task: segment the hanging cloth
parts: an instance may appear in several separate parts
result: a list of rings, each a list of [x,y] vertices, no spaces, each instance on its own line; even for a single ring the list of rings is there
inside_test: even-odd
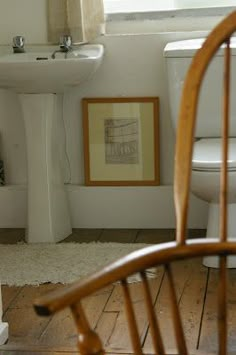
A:
[[[104,13],[103,0],[48,0],[48,41],[52,43],[58,43],[61,36],[66,35],[71,35],[72,37],[73,43],[89,42],[104,33]]]

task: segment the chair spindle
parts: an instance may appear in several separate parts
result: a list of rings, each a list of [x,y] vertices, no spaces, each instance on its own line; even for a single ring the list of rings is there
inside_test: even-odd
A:
[[[224,86],[223,109],[223,113],[222,134],[223,138],[222,157],[221,183],[220,210],[220,217],[221,215],[220,224],[220,237],[221,241],[227,241],[227,208],[228,180],[227,173],[228,151],[228,147],[229,125],[229,120],[230,90],[230,38],[226,42],[225,54],[224,67]]]
[[[126,280],[122,280],[121,283],[124,296],[126,311],[127,319],[129,327],[130,335],[134,352],[138,355],[142,355],[143,354],[139,335],[137,326],[134,312],[131,299],[130,293],[127,282]]]
[[[171,306],[173,317],[174,326],[177,345],[179,353],[179,354],[184,355],[188,355],[188,353],[182,325],[182,323],[179,311],[177,299],[175,289],[173,276],[171,268],[169,264],[165,264],[165,268],[169,283],[170,296]]]
[[[222,161],[221,178],[221,182],[220,209],[220,240],[224,243],[227,239],[228,230],[227,221],[228,177],[227,173],[228,155],[228,147],[229,125],[229,117],[230,95],[229,97],[230,89],[230,39],[227,39],[226,44],[224,60],[224,86],[223,109],[222,136],[223,136],[222,143]],[[219,285],[219,289],[218,294],[219,300],[218,308],[219,306],[218,315],[219,318],[218,323],[219,351],[221,355],[225,355],[227,352],[227,299],[226,291],[227,283],[227,256],[222,255],[224,256],[220,256]]]
[[[155,352],[158,355],[162,355],[166,352],[164,352],[164,347],[162,339],[158,322],[154,312],[150,290],[146,274],[144,271],[140,273],[142,281],[142,284],[144,292],[144,297],[147,310],[148,318],[149,320],[152,339],[153,344]]]

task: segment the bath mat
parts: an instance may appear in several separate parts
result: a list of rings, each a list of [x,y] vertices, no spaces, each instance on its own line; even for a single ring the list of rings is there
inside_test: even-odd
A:
[[[0,245],[0,280],[2,285],[16,286],[33,285],[37,285],[48,282],[55,283],[70,283],[97,270],[101,267],[133,251],[141,248],[147,246],[146,244],[137,243],[133,244],[129,243],[108,243],[94,242],[92,243],[81,243],[37,244],[31,244],[21,243],[13,245]],[[128,281],[132,282],[139,281],[137,274]],[[150,277],[155,277],[155,272],[150,270]]]

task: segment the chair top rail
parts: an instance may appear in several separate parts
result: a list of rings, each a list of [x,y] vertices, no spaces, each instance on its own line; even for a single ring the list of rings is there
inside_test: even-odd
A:
[[[176,242],[171,242],[148,246],[133,252],[106,266],[99,271],[81,279],[71,285],[60,290],[52,291],[50,294],[42,296],[35,300],[34,305],[37,313],[41,315],[49,315],[62,308],[70,305],[104,287],[111,283],[117,282],[143,270],[175,261],[194,257],[216,255],[227,255],[236,254],[236,242],[231,241],[221,242],[217,239],[208,240],[204,239],[199,239],[187,240],[186,244],[180,245]]]

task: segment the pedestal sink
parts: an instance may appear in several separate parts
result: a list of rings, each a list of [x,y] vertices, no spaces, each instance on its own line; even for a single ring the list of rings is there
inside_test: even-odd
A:
[[[28,173],[28,222],[26,239],[29,243],[40,242],[57,242],[67,237],[71,232],[71,226],[67,198],[58,151],[58,144],[54,132],[57,122],[57,94],[62,93],[69,86],[76,86],[90,78],[102,62],[104,51],[102,44],[82,45],[66,55],[59,52],[54,60],[50,57],[56,47],[35,49],[35,48],[26,53],[15,54],[11,53],[0,54],[0,87],[18,92],[22,107],[27,141]]]

